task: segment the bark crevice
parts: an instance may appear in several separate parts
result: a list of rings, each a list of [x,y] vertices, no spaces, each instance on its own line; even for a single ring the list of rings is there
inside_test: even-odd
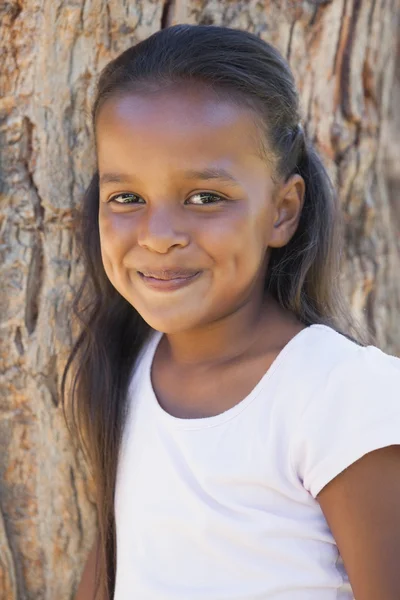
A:
[[[161,27],[159,28],[163,29],[167,28],[172,25],[173,21],[173,18],[175,10],[175,4],[176,0],[165,0],[163,6],[162,14],[161,19]]]
[[[25,326],[30,336],[36,329],[39,312],[40,299],[40,295],[43,279],[43,249],[41,237],[37,236],[36,242],[32,248],[31,261],[29,267],[27,279],[26,294]]]

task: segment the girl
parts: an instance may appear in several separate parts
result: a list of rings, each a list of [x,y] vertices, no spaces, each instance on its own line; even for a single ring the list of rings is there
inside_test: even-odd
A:
[[[84,200],[81,238],[87,269],[75,306],[83,326],[63,376],[63,395],[67,370],[75,364],[72,411],[74,425],[92,466],[97,487],[99,535],[85,572],[77,598],[95,598],[94,579],[99,581],[97,598],[120,600],[338,600],[398,600],[400,596],[400,401],[400,361],[362,340],[347,316],[339,289],[338,207],[327,176],[300,123],[298,97],[288,65],[274,48],[250,33],[221,27],[179,25],[158,32],[118,56],[101,74],[92,113],[98,165]]]

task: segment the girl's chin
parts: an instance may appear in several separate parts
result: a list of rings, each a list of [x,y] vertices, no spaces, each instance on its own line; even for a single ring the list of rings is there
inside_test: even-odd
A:
[[[163,312],[161,311],[150,312],[149,310],[140,311],[136,308],[143,319],[151,328],[160,332],[171,335],[195,330],[205,325],[204,316],[202,315],[189,314],[185,315],[183,310],[174,311],[174,314],[160,314]]]
[[[152,329],[158,331],[167,335],[172,335],[187,332],[196,328],[196,325],[187,325],[181,322],[167,321],[162,320],[158,319],[145,319]]]

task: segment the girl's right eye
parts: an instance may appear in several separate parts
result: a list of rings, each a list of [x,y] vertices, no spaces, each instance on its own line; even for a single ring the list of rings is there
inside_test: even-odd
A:
[[[128,205],[135,204],[140,204],[144,203],[144,200],[135,194],[129,193],[120,193],[122,194],[117,194],[109,199],[109,202],[114,202],[117,204],[125,205],[128,204]],[[131,198],[135,199],[133,201],[129,201],[130,197]],[[117,198],[122,198],[122,201],[117,200]]]

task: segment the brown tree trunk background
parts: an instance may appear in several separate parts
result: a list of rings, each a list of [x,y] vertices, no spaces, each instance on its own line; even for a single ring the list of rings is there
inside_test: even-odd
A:
[[[102,67],[124,49],[162,27],[178,22],[220,24],[250,30],[276,45],[290,61],[300,89],[308,134],[314,139],[340,191],[346,222],[346,245],[343,275],[355,314],[370,325],[379,346],[392,353],[400,353],[400,211],[399,112],[390,107],[400,103],[400,76],[394,80],[400,7],[397,0],[242,0],[189,0],[180,2],[156,0],[0,0],[0,345],[0,600],[66,600],[72,598],[96,529],[92,486],[80,457],[73,454],[59,403],[60,376],[71,343],[70,302],[81,276],[73,239],[73,210],[82,195],[94,165],[89,113],[96,77]]]

